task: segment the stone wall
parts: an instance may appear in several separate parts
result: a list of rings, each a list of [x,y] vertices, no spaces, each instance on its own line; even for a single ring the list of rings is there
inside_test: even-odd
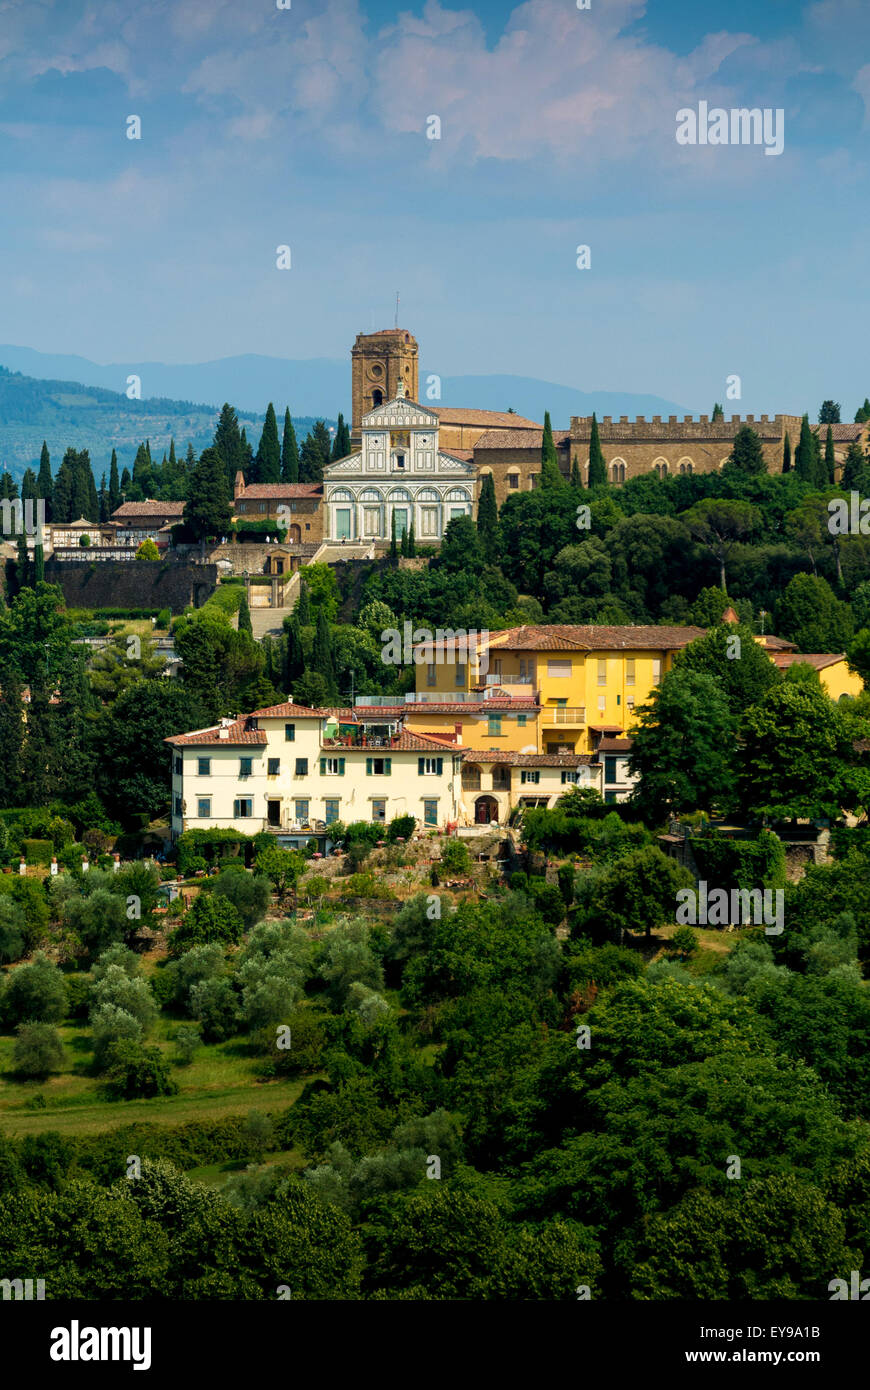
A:
[[[50,559],[45,562],[45,577],[47,582],[60,585],[68,608],[169,608],[174,615],[192,603],[199,608],[214,591],[219,573],[215,564],[127,561],[108,561],[88,563],[65,563]]]

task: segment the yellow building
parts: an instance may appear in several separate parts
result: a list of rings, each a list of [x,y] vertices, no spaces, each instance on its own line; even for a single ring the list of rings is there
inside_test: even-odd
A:
[[[851,671],[847,664],[845,653],[833,654],[809,654],[792,651],[776,651],[770,653],[773,661],[779,670],[786,671],[790,666],[801,663],[806,663],[813,667],[818,673],[822,687],[832,700],[837,701],[842,696],[856,697],[863,692],[864,686],[861,677]]]
[[[417,693],[465,699],[497,689],[503,698],[532,700],[539,706],[536,752],[553,754],[593,752],[601,735],[631,731],[635,709],[648,700],[654,688],[673,664],[674,654],[705,633],[703,628],[684,626],[620,626],[552,625],[521,627],[465,639],[434,645],[434,660],[417,666]],[[493,746],[483,742],[463,726],[463,742],[472,747]]]

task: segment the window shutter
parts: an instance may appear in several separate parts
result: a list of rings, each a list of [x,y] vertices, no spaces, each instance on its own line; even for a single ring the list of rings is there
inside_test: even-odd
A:
[[[418,775],[424,775],[424,759],[422,756],[418,758]]]
[[[234,818],[239,818],[240,814],[240,803],[238,799],[235,799],[233,803],[233,812]]]
[[[366,761],[366,775],[371,777],[372,773],[372,758],[367,756]]]
[[[339,765],[339,775],[343,776],[345,773],[345,758],[341,757],[338,761]]]
[[[321,757],[320,762],[320,769],[321,775],[325,775],[326,771],[326,759]]]
[[[385,764],[385,775],[390,775],[391,771],[391,758],[387,758],[384,760]]]
[[[438,776],[441,776],[443,771],[443,758],[439,756],[436,760],[436,771]]]

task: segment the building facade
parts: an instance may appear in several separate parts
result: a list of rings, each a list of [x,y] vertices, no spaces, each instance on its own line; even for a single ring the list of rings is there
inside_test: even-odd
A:
[[[475,499],[475,471],[473,465],[440,451],[438,415],[407,398],[400,380],[397,396],[363,415],[359,451],[324,467],[324,535],[330,542],[389,542],[394,524],[397,537],[413,525],[418,542],[439,542],[449,519],[473,514]]]

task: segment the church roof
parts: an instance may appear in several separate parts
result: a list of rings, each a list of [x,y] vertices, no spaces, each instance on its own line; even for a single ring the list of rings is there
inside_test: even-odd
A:
[[[246,485],[236,500],[247,500],[316,497],[322,495],[322,485],[313,483],[269,483]]]
[[[508,429],[518,431],[541,431],[542,427],[540,423],[512,413],[471,408],[446,406],[432,408],[442,425],[457,425],[480,426],[489,429]]]
[[[533,450],[541,450],[544,431],[538,426],[533,429],[520,427],[506,428],[490,428],[476,441],[475,450],[521,448]],[[569,442],[570,434],[569,430],[553,430],[553,441],[557,445]]]

